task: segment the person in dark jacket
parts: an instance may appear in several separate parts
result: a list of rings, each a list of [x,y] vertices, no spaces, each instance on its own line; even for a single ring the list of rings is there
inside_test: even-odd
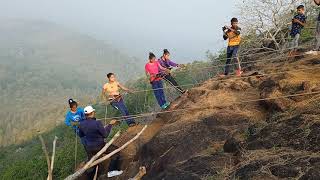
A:
[[[166,81],[171,85],[178,91],[182,94],[185,94],[187,91],[180,87],[178,83],[177,83],[175,79],[171,74],[171,69],[175,67],[184,67],[184,65],[180,64],[178,64],[170,60],[170,52],[166,49],[164,49],[163,54],[163,56],[158,60],[160,67],[159,66],[160,73],[165,81]]]
[[[84,111],[86,118],[84,121],[80,122],[79,133],[79,137],[83,138],[83,142],[87,155],[87,159],[89,160],[101,150],[105,145],[106,144],[104,140],[108,137],[108,136],[111,131],[112,127],[116,122],[115,120],[111,121],[106,127],[103,127],[101,121],[97,121],[95,117],[95,108],[94,110],[92,106],[87,106],[84,110]],[[108,177],[112,177],[120,175],[124,172],[120,170],[120,156],[121,155],[117,154],[111,158],[111,161],[108,168],[109,169],[108,176]],[[88,179],[93,179],[95,172],[95,168],[90,168],[87,172]],[[108,153],[109,153],[118,148],[112,145],[108,148],[107,154]],[[100,170],[104,170],[103,163],[101,163],[99,169],[99,174],[101,174]]]

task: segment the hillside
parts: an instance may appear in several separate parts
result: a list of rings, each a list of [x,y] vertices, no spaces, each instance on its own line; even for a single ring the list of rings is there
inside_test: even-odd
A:
[[[93,102],[100,92],[101,86],[105,79],[106,73],[115,71],[123,82],[141,75],[143,61],[128,56],[104,42],[95,39],[88,36],[79,34],[58,25],[46,22],[38,21],[11,20],[1,19],[0,35],[0,87],[1,91],[0,98],[1,103],[0,122],[0,146],[7,145],[13,143],[18,143],[29,138],[38,131],[45,131],[53,128],[64,120],[64,114],[67,107],[66,100],[71,97],[75,98],[83,103]]]
[[[255,63],[247,67],[246,76],[241,78],[232,77],[223,79],[215,78],[207,81],[202,85],[191,90],[188,96],[177,100],[173,105],[173,113],[159,114],[139,140],[123,152],[125,159],[124,168],[127,172],[121,179],[131,177],[138,172],[138,166],[147,166],[147,174],[144,179],[182,179],[186,180],[217,179],[308,179],[320,179],[320,156],[319,152],[320,128],[319,110],[320,104],[320,76],[318,72],[320,67],[319,56],[309,56],[289,60],[285,57],[272,60],[272,55],[265,57],[254,57],[255,61],[265,58],[265,62]],[[134,135],[141,127],[136,129],[131,129],[117,144],[121,144]]]

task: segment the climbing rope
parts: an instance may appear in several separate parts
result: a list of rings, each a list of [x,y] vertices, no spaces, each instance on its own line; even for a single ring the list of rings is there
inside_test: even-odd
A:
[[[290,72],[296,72],[308,70],[314,70],[320,68],[320,67],[314,67],[312,68],[304,68],[292,70],[284,71],[272,73],[260,75],[255,75],[258,76],[262,76],[266,77],[267,76],[271,76],[283,74]],[[253,76],[245,76],[241,77],[233,77],[228,79],[214,80],[211,82],[222,82],[237,79],[235,80],[242,79],[251,77],[255,77]],[[113,117],[107,118],[110,120],[115,119],[132,118],[141,114],[136,114],[138,115],[125,116]],[[197,83],[199,84],[195,84],[181,85],[184,86],[189,86],[200,85],[204,83]],[[154,114],[155,113],[151,113],[153,116]],[[174,87],[169,87],[172,88]],[[165,112],[167,111],[162,111]],[[150,113],[146,113],[149,114],[150,114]],[[159,89],[161,89],[160,87]],[[155,114],[157,114],[156,112]]]
[[[197,110],[212,109],[216,107],[210,106],[206,107],[188,108],[186,108],[174,110],[163,111],[157,112],[146,113],[134,115],[128,116],[115,117],[107,118],[111,120],[113,119],[118,120],[116,119],[129,118],[135,119],[139,118],[151,116],[162,114],[166,114],[170,113],[181,112]],[[320,94],[320,91],[316,91],[318,92],[303,93],[288,95],[284,96],[280,96],[272,98],[264,98],[248,100],[244,101],[239,101],[233,103],[235,104],[241,104],[246,103],[263,101],[268,100],[274,100],[278,99],[294,97],[311,95],[315,95]],[[99,120],[101,119],[96,119]]]
[[[74,161],[74,169],[76,172],[77,166],[77,151],[78,147],[77,149],[78,144],[78,140],[77,136],[78,136],[76,132],[75,134],[75,146]]]
[[[248,64],[258,62],[267,62],[271,60],[278,60],[283,58],[287,58],[285,57],[279,57],[281,58],[277,57],[279,58],[271,58],[267,60],[257,60],[244,62],[241,64]],[[164,88],[160,88],[156,89],[152,89],[138,90],[132,92],[132,94],[148,91],[158,90],[161,89],[166,89]],[[223,67],[226,65],[217,65],[213,66],[208,66],[203,68],[199,68],[198,70],[202,70],[211,69],[215,67]],[[203,83],[195,83],[191,84],[181,85],[181,87],[186,87],[196,85],[200,85]],[[296,56],[291,56],[294,57],[300,57],[305,55],[294,55]],[[234,64],[230,64],[230,66],[233,65],[237,65],[237,63],[232,63]],[[235,77],[238,78],[246,78],[245,76],[243,77]],[[169,88],[175,88],[173,87],[166,87]],[[223,81],[225,80],[221,80],[219,81]],[[198,82],[197,80],[196,82]]]

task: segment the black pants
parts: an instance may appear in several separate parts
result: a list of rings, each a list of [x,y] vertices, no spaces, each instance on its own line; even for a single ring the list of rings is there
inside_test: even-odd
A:
[[[169,83],[171,85],[182,94],[184,94],[186,91],[180,87],[174,78],[175,77],[170,76],[172,75],[170,74],[166,75],[162,78]]]
[[[117,153],[110,158],[110,162],[108,166],[108,171],[120,170],[121,166],[120,156],[119,153]],[[104,146],[105,145],[102,145],[96,148],[90,148],[92,149],[85,148],[87,155],[88,160],[89,160],[101,150]],[[86,172],[87,175],[87,179],[93,179],[95,174],[96,166],[91,168]],[[103,174],[107,166],[106,164],[102,162],[102,163],[99,164],[98,176]],[[112,145],[107,149],[106,154],[108,154],[117,149],[118,147]]]

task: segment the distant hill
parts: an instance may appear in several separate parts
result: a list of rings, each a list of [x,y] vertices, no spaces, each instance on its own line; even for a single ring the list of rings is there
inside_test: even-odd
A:
[[[116,72],[121,80],[124,81],[138,77],[143,71],[143,61],[133,57],[130,57],[102,41],[97,40],[88,36],[79,34],[58,25],[51,23],[39,21],[7,20],[2,19],[0,29],[0,103],[0,146],[20,142],[31,137],[37,131],[51,129],[63,121],[68,98],[72,97],[78,100],[83,104],[88,102],[92,102],[98,95],[101,89],[101,85],[104,81],[107,72]]]

